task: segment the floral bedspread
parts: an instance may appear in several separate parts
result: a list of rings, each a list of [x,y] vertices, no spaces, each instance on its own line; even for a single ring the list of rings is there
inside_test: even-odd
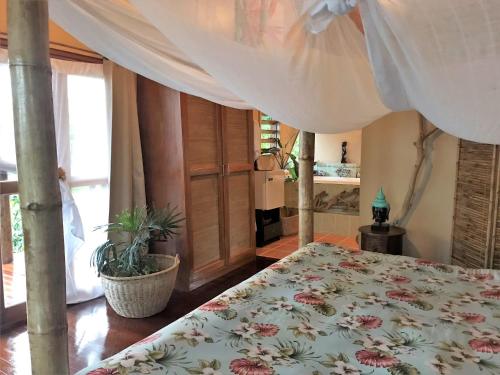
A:
[[[408,257],[384,255],[368,252],[353,252],[326,243],[312,243],[205,304],[186,316],[136,344],[90,368],[84,370],[79,374],[186,374],[215,375],[226,374],[249,375],[293,374],[309,375],[330,374],[500,374],[500,271],[466,269]]]

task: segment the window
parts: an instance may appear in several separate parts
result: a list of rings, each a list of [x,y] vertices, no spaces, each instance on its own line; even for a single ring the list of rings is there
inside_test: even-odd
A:
[[[12,106],[12,97],[10,75],[8,64],[0,64],[0,171],[6,171],[9,173],[9,177],[14,177],[16,168],[16,160],[14,138],[13,115]]]
[[[297,135],[291,151],[290,154],[293,155],[298,161],[299,156],[300,146],[300,131]]]
[[[65,232],[65,240],[71,238],[65,243],[67,280],[71,280],[67,285],[70,294],[78,293],[83,299],[99,293],[100,284],[94,271],[90,266],[90,257],[94,249],[105,241],[107,236],[106,232],[93,230],[96,226],[108,223],[109,201],[109,185],[108,181],[110,158],[105,85],[101,65],[71,62],[58,65],[59,69],[66,69],[71,72],[80,71],[90,75],[80,75],[53,71],[53,96],[55,107],[55,125],[59,167],[63,168],[81,219],[84,238],[83,242],[69,235],[79,228],[78,218],[71,207],[71,202],[63,202],[63,220]],[[23,302],[26,297],[23,254],[24,246],[18,195],[10,195],[10,204],[13,253],[8,264],[2,266],[3,279],[4,291],[4,306],[10,307]],[[0,171],[8,171],[8,178],[17,181],[11,85],[8,65],[0,63]],[[69,199],[66,193],[62,199]]]
[[[271,117],[261,113],[260,123],[261,139],[261,153],[266,153],[270,152],[274,148],[280,148],[280,123],[272,119]]]
[[[77,75],[67,75],[68,91],[69,135],[71,182],[72,192],[81,216],[84,227],[86,241],[95,238],[96,244],[102,240],[101,236],[92,231],[96,226],[105,224],[108,220],[109,193],[108,188],[109,162],[109,138],[107,120],[105,85],[104,79]]]
[[[106,98],[104,78],[70,74],[65,75],[59,74],[64,78],[67,85],[67,93],[69,124],[69,129],[65,130],[66,135],[58,137],[57,141],[60,148],[69,150],[69,159],[65,163],[67,171],[68,181],[80,213],[85,231],[86,240],[97,237],[92,231],[95,226],[107,223],[109,193],[108,188],[109,162],[109,138],[107,120]],[[0,63],[0,171],[8,171],[9,179],[16,180],[16,162],[10,76],[8,65]],[[11,206],[12,222],[15,244],[20,244],[15,250],[22,250],[22,243],[17,237],[22,235],[20,228],[19,202],[17,196],[11,196]],[[54,101],[66,99],[54,97]]]
[[[67,75],[68,93],[68,107],[70,127],[69,139],[71,166],[71,184],[75,186],[88,185],[91,181],[102,183],[107,183],[109,167],[108,158],[108,137],[105,90],[104,79],[75,75]]]

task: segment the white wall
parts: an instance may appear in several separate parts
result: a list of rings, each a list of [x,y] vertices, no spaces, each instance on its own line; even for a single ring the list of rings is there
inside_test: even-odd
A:
[[[372,223],[371,204],[378,188],[383,186],[387,199],[391,205],[391,220],[395,217],[400,210],[409,185],[409,181],[416,158],[416,151],[413,144],[418,134],[418,113],[413,112],[393,113],[364,128],[362,132],[362,144],[360,214],[360,225]],[[432,169],[428,183],[420,201],[406,227],[407,234],[404,246],[404,254],[449,263],[451,258],[451,233],[452,229],[458,138],[443,133],[434,143],[434,151],[432,155]]]
[[[333,134],[316,134],[315,141],[315,161],[330,162],[341,162],[341,145],[343,141],[347,141],[347,158],[349,163],[355,163],[359,165],[361,163],[362,135],[361,129],[347,133]]]

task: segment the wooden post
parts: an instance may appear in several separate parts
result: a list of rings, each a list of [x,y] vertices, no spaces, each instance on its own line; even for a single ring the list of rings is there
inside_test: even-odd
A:
[[[10,202],[9,195],[0,195],[0,241],[1,263],[4,264],[10,264],[13,260],[12,237],[11,221],[10,208]],[[7,180],[7,172],[3,171],[0,171],[0,181],[4,181]]]
[[[32,374],[69,374],[68,357],[65,282],[65,262],[61,200],[58,178],[56,148],[49,53],[48,32],[48,7],[47,0],[8,0],[8,47],[13,99],[16,149],[20,198],[25,246],[26,280],[27,290],[27,325],[29,336],[32,370]]]
[[[313,203],[314,199],[314,183],[313,172],[315,141],[315,134],[304,131],[300,131],[300,138],[299,172],[299,246],[301,247],[306,245],[314,240],[314,207]]]

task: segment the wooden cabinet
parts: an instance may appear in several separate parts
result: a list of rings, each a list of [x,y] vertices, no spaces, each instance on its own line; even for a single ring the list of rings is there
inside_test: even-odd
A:
[[[455,205],[452,245],[452,263],[471,268],[487,268],[500,269],[500,213],[499,198],[500,190],[499,181],[500,177],[499,146],[460,140],[456,182]]]
[[[153,244],[153,251],[180,255],[181,261],[177,287],[183,290],[191,290],[242,265],[255,259],[255,242],[253,168],[253,125],[252,112],[225,107],[197,97],[181,93],[139,76],[138,81],[138,104],[147,198],[149,206],[164,207],[169,203],[179,209],[186,218],[185,225],[175,241]]]

